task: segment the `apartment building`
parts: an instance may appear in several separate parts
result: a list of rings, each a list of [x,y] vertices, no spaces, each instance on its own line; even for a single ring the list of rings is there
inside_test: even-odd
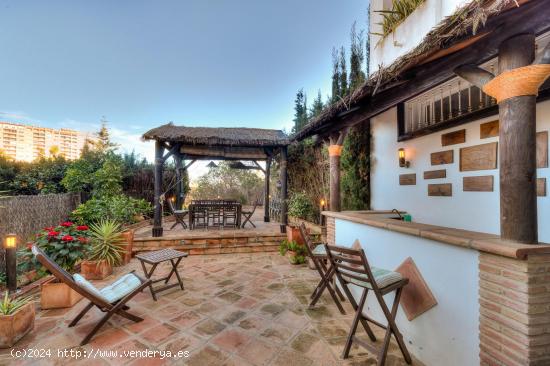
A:
[[[94,138],[92,134],[63,128],[59,129],[55,129],[0,121],[0,151],[7,156],[18,161],[32,161],[40,157],[50,157],[59,155],[71,160],[79,158],[82,149],[86,141]]]

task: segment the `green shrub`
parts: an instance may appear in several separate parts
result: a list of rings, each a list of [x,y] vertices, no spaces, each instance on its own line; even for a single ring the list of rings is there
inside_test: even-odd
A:
[[[136,216],[146,216],[150,214],[152,210],[151,204],[144,200],[133,198],[120,193],[119,195],[95,197],[80,205],[71,214],[72,219],[80,223],[96,223],[102,220],[113,220],[121,224],[130,224],[136,222]]]
[[[301,192],[294,192],[291,196],[288,202],[288,215],[303,219],[309,221],[313,221],[315,216],[315,212],[314,205],[305,193]]]

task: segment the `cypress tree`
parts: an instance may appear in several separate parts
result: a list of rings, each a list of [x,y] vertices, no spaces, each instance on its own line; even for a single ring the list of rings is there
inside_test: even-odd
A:
[[[331,100],[333,103],[336,102],[341,94],[340,85],[340,78],[339,57],[338,50],[333,46],[332,53],[333,72],[332,75],[332,93]]]
[[[370,34],[371,33],[367,32],[366,39],[365,44],[366,42],[366,51],[365,53],[366,63],[365,74],[367,79],[370,75]],[[369,4],[367,12],[370,16],[370,4]],[[368,26],[371,24],[369,23],[366,25]]]
[[[322,99],[321,90],[318,90],[318,94],[316,98],[314,100],[311,109],[310,118],[313,118],[317,116],[322,112],[324,105]]]
[[[295,106],[295,112],[293,121],[294,123],[293,132],[298,132],[301,128],[307,124],[307,105],[306,96],[302,88],[296,93]]]
[[[344,47],[341,47],[340,50],[339,64],[340,68],[340,96],[343,97],[348,94],[348,87],[346,59]]]
[[[352,26],[350,34],[351,38],[350,70],[349,83],[349,88],[350,92],[354,90],[361,85],[362,85],[365,80],[365,75],[362,69],[362,65],[364,61],[364,53],[363,51],[364,33],[362,29],[358,34],[356,28],[356,23],[354,22]]]

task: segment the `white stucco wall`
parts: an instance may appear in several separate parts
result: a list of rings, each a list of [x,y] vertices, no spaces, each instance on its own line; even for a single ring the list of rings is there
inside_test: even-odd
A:
[[[438,305],[409,322],[401,308],[398,311],[396,323],[403,335],[408,351],[427,366],[445,365],[450,366],[479,365],[479,316],[478,291],[478,252],[418,237],[336,219],[336,244],[350,247],[356,239],[359,239],[371,265],[388,269],[396,269],[408,256],[412,258],[437,301]],[[366,312],[375,319],[386,325],[384,317],[374,296],[369,293]],[[394,294],[389,294],[384,297],[390,310]],[[360,292],[355,287],[354,296],[359,298]]]
[[[480,139],[479,125],[484,122],[498,119],[498,115],[432,134],[399,143],[397,141],[397,120],[396,109],[394,108],[371,119],[372,136],[371,169],[371,201],[372,209],[387,209],[396,208],[408,211],[413,216],[413,221],[476,231],[499,234],[499,178],[498,169],[469,172],[459,172],[459,148],[497,141],[499,137]],[[463,192],[462,177],[476,175],[494,175],[494,192]],[[550,196],[538,197],[539,241],[550,243],[550,225],[544,224],[550,221]],[[550,130],[550,100],[537,104],[537,131]],[[453,197],[428,197],[427,192],[428,183],[453,183]],[[441,134],[466,128],[466,143],[441,147]],[[454,164],[430,166],[430,153],[450,149],[454,150]],[[413,186],[400,186],[398,182],[399,174],[416,173],[418,183]],[[422,175],[425,170],[447,169],[447,178],[425,180]],[[407,157],[411,162],[410,168],[398,168],[397,150],[401,147],[405,148]],[[550,182],[550,168],[537,169],[538,177],[544,177]]]
[[[388,66],[399,57],[410,51],[421,42],[425,35],[437,24],[445,17],[453,14],[458,7],[468,2],[468,0],[427,0],[401,23],[394,32],[386,37],[380,42],[381,37],[371,33],[382,33],[380,23],[382,18],[381,14],[375,11],[384,10],[384,2],[388,7],[388,2],[383,0],[371,0],[370,28],[371,35],[370,64],[370,68],[371,72],[377,71],[380,65]]]

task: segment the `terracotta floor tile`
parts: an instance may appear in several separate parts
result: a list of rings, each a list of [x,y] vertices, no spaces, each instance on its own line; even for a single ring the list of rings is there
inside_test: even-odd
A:
[[[161,324],[161,322],[154,318],[145,316],[143,321],[134,323],[129,325],[124,328],[132,333],[140,333],[144,331],[152,328],[160,324]]]
[[[140,334],[140,337],[151,344],[157,345],[163,342],[170,337],[178,332],[178,329],[175,327],[166,323],[164,323],[148,330]]]
[[[179,327],[181,329],[188,329],[201,320],[205,317],[193,311],[187,311],[173,318],[168,321],[169,323]]]
[[[254,340],[245,347],[237,352],[237,355],[248,361],[252,364],[258,366],[267,365],[271,359],[273,359],[277,351],[277,346],[258,340]]]
[[[235,329],[227,329],[220,333],[212,339],[212,343],[221,348],[232,353],[237,351],[241,349],[245,346],[251,341],[251,337],[242,331]]]

